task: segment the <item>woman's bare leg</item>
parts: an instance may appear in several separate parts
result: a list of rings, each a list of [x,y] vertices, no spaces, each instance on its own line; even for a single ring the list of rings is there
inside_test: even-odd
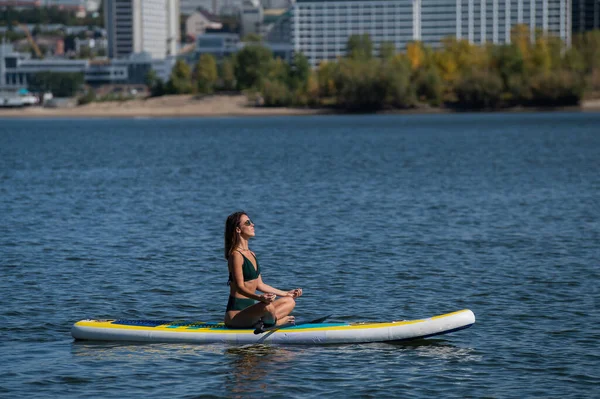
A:
[[[295,306],[295,300],[290,297],[284,297],[279,299],[274,302],[276,322],[276,325],[282,325],[286,324],[293,323],[295,319],[294,316],[287,316],[291,313]]]
[[[292,323],[294,320],[294,316],[288,316],[295,307],[295,300],[289,297],[285,297],[277,300],[272,303],[268,304],[260,302],[238,312],[231,311],[227,312],[225,319],[225,323],[228,327],[239,328],[251,328],[262,319],[267,323],[271,323],[276,321],[276,325]]]

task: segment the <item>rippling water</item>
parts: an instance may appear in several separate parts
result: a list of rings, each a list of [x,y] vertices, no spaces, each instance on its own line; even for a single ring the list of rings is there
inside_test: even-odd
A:
[[[340,397],[594,397],[600,383],[599,316],[600,232],[600,113],[534,113],[530,114],[488,114],[153,120],[0,120],[0,348],[0,396],[71,397]],[[222,319],[228,295],[226,263],[222,258],[222,235],[226,215],[244,208],[256,223],[257,238],[250,244],[259,257],[266,282],[280,288],[304,287],[294,315],[301,320],[332,313],[334,322],[420,318],[468,307],[476,313],[477,323],[470,329],[436,339],[400,344],[341,345],[318,347],[74,343],[68,330],[75,321],[89,317]]]

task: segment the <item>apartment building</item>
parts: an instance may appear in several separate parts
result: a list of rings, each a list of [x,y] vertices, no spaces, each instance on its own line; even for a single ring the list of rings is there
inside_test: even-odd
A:
[[[572,20],[573,32],[582,32],[596,29],[600,29],[600,0],[572,0]]]
[[[566,0],[298,0],[291,10],[292,17],[290,23],[292,46],[295,52],[303,52],[314,67],[324,60],[331,60],[344,55],[348,38],[354,34],[369,34],[376,50],[382,42],[393,42],[398,50],[403,50],[408,42],[418,40],[432,47],[439,47],[443,38],[450,36],[460,39],[466,39],[475,44],[494,43],[509,43],[511,28],[518,23],[528,25],[532,40],[538,31],[556,35],[569,44],[571,39],[571,2]]]
[[[110,58],[118,58],[127,57],[131,54],[144,52],[150,54],[152,58],[159,59],[176,55],[180,36],[179,29],[179,0],[105,0],[104,6],[105,26],[108,38],[108,54]]]

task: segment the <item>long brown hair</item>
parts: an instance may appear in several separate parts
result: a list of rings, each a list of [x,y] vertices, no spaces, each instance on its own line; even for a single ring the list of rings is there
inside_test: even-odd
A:
[[[248,215],[243,211],[240,211],[233,213],[227,217],[225,225],[224,244],[224,255],[227,260],[239,243],[239,236],[236,232],[236,228],[239,227],[240,220],[243,215]]]

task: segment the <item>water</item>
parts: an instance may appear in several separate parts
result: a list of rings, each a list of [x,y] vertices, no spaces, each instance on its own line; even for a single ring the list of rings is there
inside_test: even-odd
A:
[[[338,116],[287,118],[91,120],[0,120],[0,396],[71,397],[340,397],[572,397],[596,397],[600,381],[599,318],[600,230],[600,113],[533,113],[388,116]],[[78,343],[70,338],[70,326],[80,318],[177,318],[221,321],[228,296],[226,264],[221,255],[225,216],[238,209],[245,209],[256,224],[257,238],[250,243],[260,259],[265,281],[276,287],[305,289],[294,314],[304,320],[332,313],[332,321],[388,320],[424,317],[470,307],[478,317],[475,327],[440,338],[404,344],[371,344],[316,347]]]

